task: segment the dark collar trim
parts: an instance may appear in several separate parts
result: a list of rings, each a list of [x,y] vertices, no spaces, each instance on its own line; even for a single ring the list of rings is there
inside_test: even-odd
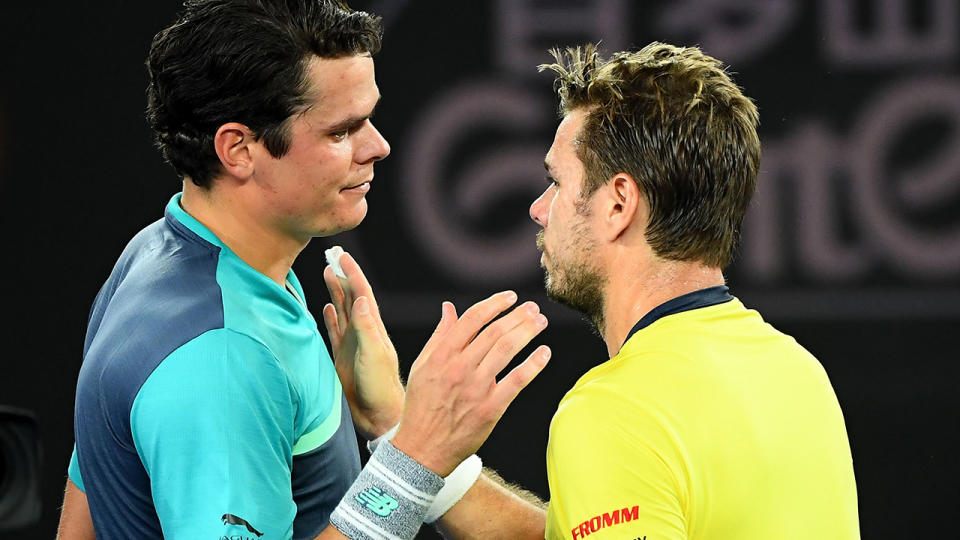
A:
[[[678,313],[728,302],[734,298],[729,292],[728,286],[716,286],[695,291],[672,299],[656,307],[641,318],[628,334],[624,343],[637,332],[650,325],[661,318]]]

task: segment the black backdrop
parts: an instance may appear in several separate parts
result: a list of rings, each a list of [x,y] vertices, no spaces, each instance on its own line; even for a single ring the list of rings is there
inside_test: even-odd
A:
[[[549,77],[535,72],[548,46],[602,39],[606,52],[655,40],[699,45],[732,65],[738,81],[760,105],[764,154],[760,191],[746,223],[741,254],[728,276],[733,292],[815,353],[827,368],[845,412],[858,481],[864,538],[949,536],[958,497],[957,324],[960,320],[960,75],[960,4],[954,0],[701,0],[632,2],[625,0],[445,2],[441,1],[357,0],[355,6],[383,14],[386,26],[384,51],[377,58],[378,81],[384,97],[375,121],[393,145],[393,154],[378,166],[367,220],[355,232],[313,242],[295,266],[316,314],[327,299],[321,276],[323,248],[339,242],[357,255],[375,286],[405,372],[440,315],[439,300],[452,299],[462,308],[500,288],[516,288],[524,298],[543,299],[527,207],[543,186],[541,163],[557,121]],[[36,539],[53,537],[72,440],[72,404],[88,306],[129,237],[157,217],[180,184],[153,148],[143,117],[145,77],[144,60],[152,35],[170,21],[178,2],[111,2],[0,6],[0,183],[6,292],[3,332],[6,353],[0,364],[0,402],[36,412],[43,437],[43,520],[36,526],[4,537]],[[549,367],[515,402],[480,453],[508,479],[547,497],[544,457],[548,424],[555,405],[580,374],[604,358],[605,348],[570,311],[542,303],[552,322],[540,340],[556,351]]]

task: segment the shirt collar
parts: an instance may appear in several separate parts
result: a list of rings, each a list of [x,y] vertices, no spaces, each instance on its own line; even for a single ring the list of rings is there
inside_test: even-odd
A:
[[[213,245],[223,248],[225,245],[218,239],[214,233],[188,213],[181,207],[181,203],[182,192],[176,194],[171,198],[166,207],[165,214],[167,221],[175,225],[180,224],[194,234]]]
[[[624,341],[625,344],[634,334],[666,316],[686,311],[728,302],[734,298],[729,292],[728,287],[721,285],[698,290],[672,299],[656,307],[641,318],[631,330]]]
[[[260,292],[261,295],[274,295],[279,291],[284,293],[280,296],[286,301],[292,301],[306,308],[305,297],[301,284],[292,269],[288,272],[286,282],[293,289],[294,293],[289,293],[266,276],[250,266],[244,261],[238,257],[208,228],[184,210],[181,205],[182,191],[172,196],[165,209],[165,217],[168,223],[183,234],[194,235],[230,254],[231,258],[239,264],[244,273],[248,272],[254,276],[251,282],[261,283],[270,292]]]

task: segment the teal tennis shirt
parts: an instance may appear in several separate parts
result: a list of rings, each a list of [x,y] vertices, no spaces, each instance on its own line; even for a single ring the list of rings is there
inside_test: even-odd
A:
[[[136,235],[124,251],[96,299],[90,315],[75,403],[75,451],[68,470],[72,481],[86,493],[98,539],[142,538],[197,539],[243,538],[266,539],[312,538],[328,524],[329,515],[360,471],[359,452],[349,409],[331,360],[294,272],[288,274],[285,288],[248,266],[210,231],[181,208],[179,193],[168,203],[164,217]]]

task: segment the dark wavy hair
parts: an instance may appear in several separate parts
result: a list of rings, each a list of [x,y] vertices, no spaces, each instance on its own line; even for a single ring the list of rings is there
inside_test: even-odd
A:
[[[289,119],[307,106],[308,79],[307,66],[312,57],[335,58],[361,54],[376,54],[381,47],[382,27],[379,17],[352,10],[340,0],[188,0],[174,23],[154,36],[147,61],[149,79],[147,117],[158,147],[179,175],[190,178],[197,186],[208,187],[221,170],[213,139],[219,127],[228,122],[239,122],[250,128],[273,156],[280,157],[288,151],[290,143]]]
[[[588,111],[577,139],[577,153],[586,171],[581,197],[587,197],[621,171],[635,179],[650,208],[646,239],[656,255],[669,260],[698,261],[712,267],[725,267],[731,262],[739,239],[741,224],[755,189],[761,153],[757,129],[759,117],[755,104],[734,83],[721,62],[695,47],[681,47],[655,42],[637,51],[615,53],[606,61],[599,56],[595,45],[552,51],[557,63],[539,66],[557,73],[555,87],[560,99],[561,116],[579,108]]]

